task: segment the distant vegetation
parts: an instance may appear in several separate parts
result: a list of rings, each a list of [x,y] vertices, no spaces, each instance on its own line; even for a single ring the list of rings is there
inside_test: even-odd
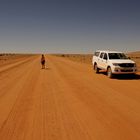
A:
[[[1,53],[0,56],[12,56],[16,54],[6,53]]]
[[[56,54],[56,56],[67,58],[74,61],[85,63],[90,64],[92,59],[92,54]]]
[[[92,58],[93,54],[55,54],[55,56],[56,56],[62,57],[73,61],[89,64],[91,64],[92,60]],[[126,54],[130,59],[134,60],[137,64],[138,69],[140,70],[140,52],[133,52],[135,53],[130,53]]]
[[[26,56],[29,56],[33,54],[23,54],[9,53],[0,53],[0,61],[12,60]]]

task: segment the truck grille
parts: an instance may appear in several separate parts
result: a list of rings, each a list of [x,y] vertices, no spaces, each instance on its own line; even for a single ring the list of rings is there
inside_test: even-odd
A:
[[[132,63],[123,63],[118,65],[121,67],[134,67],[134,64]]]
[[[131,69],[129,70],[121,70],[121,72],[133,72],[133,70]]]

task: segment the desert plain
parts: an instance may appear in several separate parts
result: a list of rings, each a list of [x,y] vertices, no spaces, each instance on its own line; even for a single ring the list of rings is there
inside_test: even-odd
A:
[[[116,76],[113,79],[109,79],[104,73],[95,74],[92,68],[91,61],[92,55],[80,55],[82,54],[74,55],[63,54],[55,55],[46,55],[46,69],[41,69],[40,61],[41,55],[11,54],[1,54],[0,57],[0,140],[140,140],[140,52],[136,52],[127,54],[137,63],[138,71],[135,77],[123,76]]]

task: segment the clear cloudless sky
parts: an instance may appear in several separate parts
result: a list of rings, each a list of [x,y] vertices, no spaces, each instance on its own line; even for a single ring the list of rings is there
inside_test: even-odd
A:
[[[140,50],[140,0],[0,0],[0,52],[31,53],[91,53],[97,49],[126,51],[135,51]]]

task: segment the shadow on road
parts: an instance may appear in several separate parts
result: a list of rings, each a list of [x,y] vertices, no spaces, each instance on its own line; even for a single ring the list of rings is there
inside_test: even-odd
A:
[[[50,70],[52,68],[46,67],[45,70]]]
[[[114,75],[113,79],[124,80],[140,80],[140,75],[136,74],[134,75]]]
[[[45,68],[41,68],[41,70],[50,70],[52,68],[47,67]]]
[[[140,74],[133,74],[135,75],[131,74],[121,74],[119,75],[113,75],[112,79],[123,80],[140,80]],[[102,74],[107,76],[106,72],[101,72],[98,74]]]

